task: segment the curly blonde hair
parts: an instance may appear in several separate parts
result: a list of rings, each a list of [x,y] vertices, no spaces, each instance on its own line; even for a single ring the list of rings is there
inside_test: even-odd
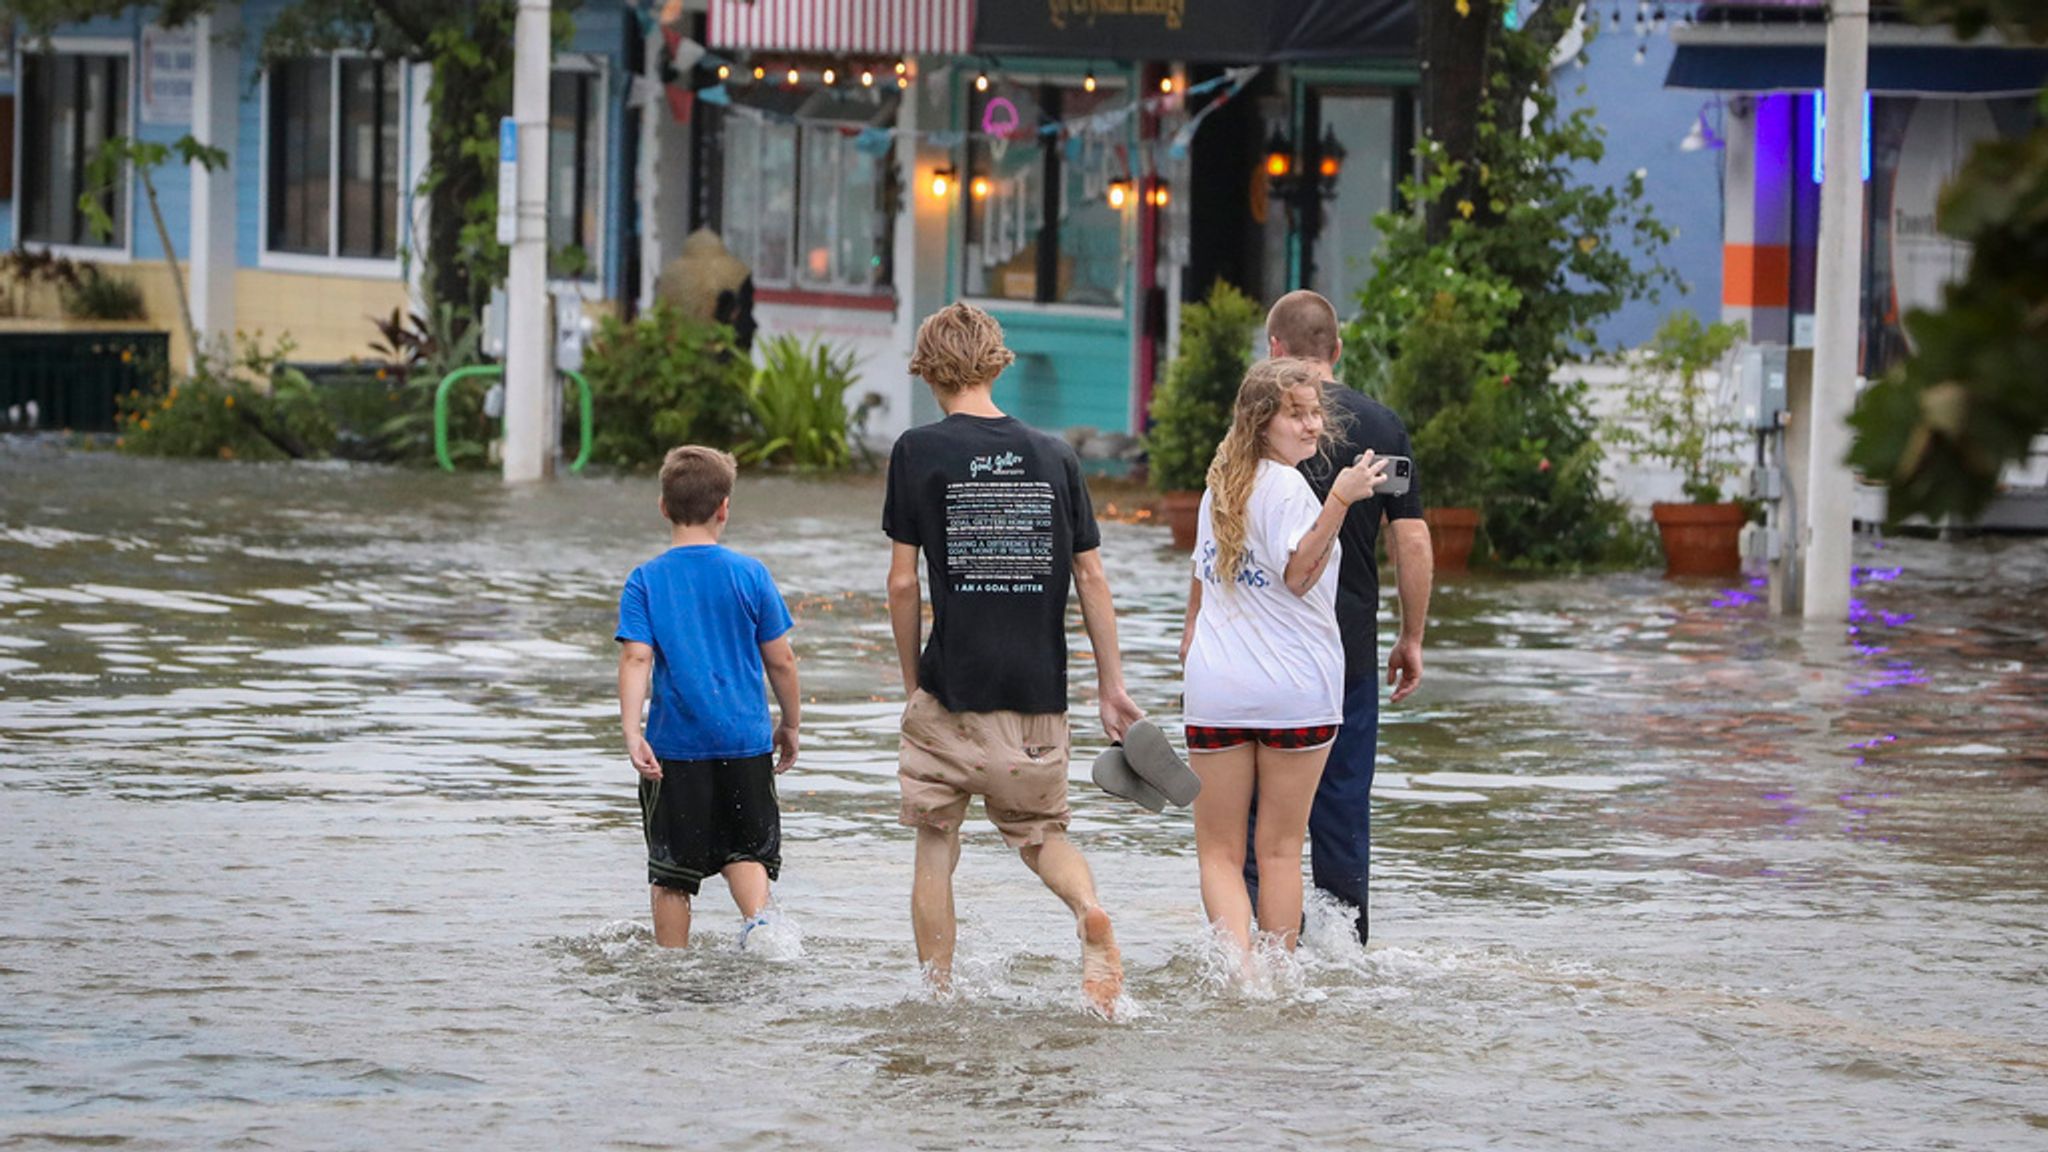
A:
[[[1241,384],[1234,406],[1231,427],[1214,455],[1205,479],[1211,498],[1211,524],[1217,548],[1216,570],[1225,587],[1233,587],[1245,561],[1248,529],[1247,507],[1255,484],[1259,462],[1266,457],[1265,433],[1269,424],[1280,411],[1289,392],[1304,385],[1314,389],[1325,418],[1319,451],[1328,452],[1332,443],[1332,414],[1322,390],[1320,371],[1304,359],[1275,357],[1253,365]]]
[[[992,382],[1016,357],[1004,346],[1002,327],[990,314],[969,304],[957,302],[944,307],[923,321],[918,331],[908,370],[947,396]]]

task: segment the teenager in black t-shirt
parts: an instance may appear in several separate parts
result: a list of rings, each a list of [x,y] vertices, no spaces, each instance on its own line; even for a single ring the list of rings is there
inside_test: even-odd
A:
[[[900,436],[891,454],[882,528],[894,542],[888,588],[892,627],[909,701],[903,716],[899,758],[902,822],[918,831],[911,911],[919,956],[935,988],[948,986],[956,936],[952,889],[961,823],[972,795],[982,795],[989,818],[1024,861],[1075,914],[1083,949],[1083,991],[1097,1011],[1111,1016],[1121,992],[1122,969],[1109,918],[1099,905],[1089,866],[1065,835],[1068,748],[1065,616],[1069,581],[1078,588],[1097,669],[1104,731],[1114,742],[1141,716],[1123,685],[1111,595],[1099,556],[1100,538],[1077,458],[1069,446],[1002,413],[992,401],[992,383],[1013,359],[996,321],[980,309],[956,302],[924,321],[909,368],[927,382],[946,417]],[[921,652],[922,601],[917,568],[922,551],[933,604],[933,629]]]

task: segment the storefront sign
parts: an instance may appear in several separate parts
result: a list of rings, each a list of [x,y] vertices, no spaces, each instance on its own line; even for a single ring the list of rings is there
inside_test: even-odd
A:
[[[992,55],[1062,55],[1084,59],[1163,60],[1236,63],[1345,58],[1367,55],[1413,55],[1415,40],[1414,0],[1093,0],[977,0],[973,50]]]
[[[197,40],[191,28],[169,29],[150,25],[143,29],[140,68],[141,124],[188,127],[191,123],[196,70]]]

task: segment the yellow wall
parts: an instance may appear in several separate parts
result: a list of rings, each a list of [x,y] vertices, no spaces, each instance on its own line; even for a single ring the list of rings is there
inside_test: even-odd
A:
[[[372,318],[388,318],[393,309],[409,309],[409,295],[404,281],[287,273],[242,268],[235,276],[235,328],[243,333],[262,333],[266,347],[288,333],[296,344],[291,360],[329,362],[370,356],[369,346],[377,337]],[[134,283],[142,290],[148,327],[169,332],[171,364],[189,364],[189,351],[169,270],[160,260],[127,264],[102,264],[102,274]],[[17,287],[9,294],[17,320],[8,327],[21,328],[30,320],[44,322],[35,326],[56,329],[107,327],[99,324],[66,320],[55,289],[39,286],[25,289]]]
[[[394,309],[410,310],[408,287],[402,280],[369,279],[242,269],[235,277],[235,316],[237,329],[247,333],[263,332],[267,343],[288,332],[297,345],[292,360],[326,362],[370,356],[369,345],[378,338],[373,320],[388,318]]]

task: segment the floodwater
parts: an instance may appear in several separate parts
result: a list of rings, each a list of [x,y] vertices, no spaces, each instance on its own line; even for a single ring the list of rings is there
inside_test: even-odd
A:
[[[895,667],[886,620],[877,484],[745,477],[729,542],[767,560],[793,605],[807,705],[802,762],[784,782],[786,958],[741,953],[722,887],[708,884],[691,949],[659,953],[650,942],[631,774],[616,734],[611,629],[619,580],[666,541],[650,480],[576,480],[511,492],[490,479],[365,468],[154,463],[15,443],[0,459],[0,1147],[1047,1148],[2043,1148],[2048,1130],[2048,540],[1862,541],[1859,631],[1772,621],[1747,587],[1669,584],[1648,576],[1449,582],[1433,605],[1424,689],[1386,715],[1378,793],[1373,945],[1362,951],[1322,914],[1295,970],[1249,992],[1209,979],[1188,816],[1147,814],[1095,792],[1076,761],[1075,837],[1092,858],[1131,970],[1129,1020],[1108,1026],[1081,1010],[1071,921],[978,820],[961,863],[962,996],[934,1004],[921,993],[906,925],[911,840],[894,822]],[[1104,534],[1135,697],[1172,723],[1184,568],[1155,525],[1112,523]],[[1099,747],[1083,657],[1076,660],[1078,752]]]

